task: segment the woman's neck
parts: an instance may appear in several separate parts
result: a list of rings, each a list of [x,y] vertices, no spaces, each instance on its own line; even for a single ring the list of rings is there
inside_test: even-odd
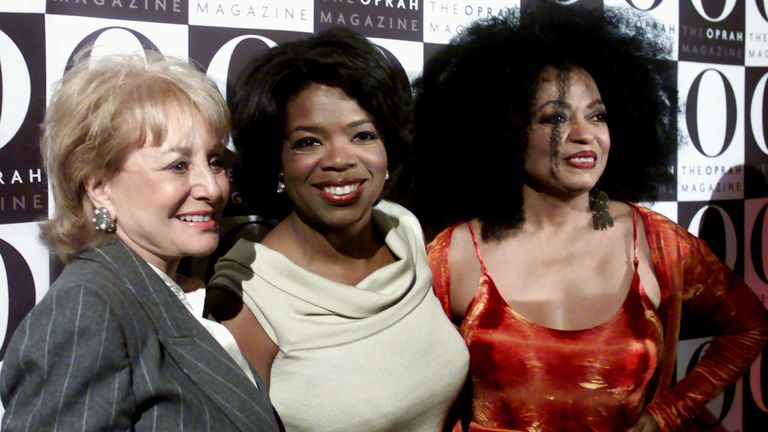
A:
[[[117,236],[128,248],[132,250],[148,263],[168,276],[175,281],[177,281],[177,269],[182,257],[167,257],[161,256],[151,253],[145,249],[140,247],[127,236],[122,233],[118,228]]]
[[[371,259],[381,247],[383,242],[374,225],[372,220],[342,229],[335,229],[331,227],[318,227],[307,224],[298,214],[292,213],[286,220],[288,230],[295,239],[296,244],[301,245],[306,255],[321,259],[334,260],[346,259],[359,260]]]
[[[331,280],[354,286],[376,270],[394,261],[394,257],[386,246],[383,239],[371,220],[357,225],[356,229],[335,230],[330,228],[321,230],[307,224],[297,214],[291,214],[265,237],[262,243],[266,246],[281,253],[295,264],[311,272]]]
[[[587,224],[591,221],[591,213],[589,205],[589,191],[577,195],[560,197],[545,193],[523,185],[523,207],[525,214],[525,224],[532,228],[550,228],[554,229],[565,228],[570,228],[575,225],[580,226]]]
[[[181,275],[176,272],[180,259],[176,259],[169,262],[160,259],[154,256],[153,259],[147,259],[145,256],[145,260],[157,271],[162,273],[178,285],[181,286],[184,291],[188,291],[182,287],[184,287],[185,278]]]

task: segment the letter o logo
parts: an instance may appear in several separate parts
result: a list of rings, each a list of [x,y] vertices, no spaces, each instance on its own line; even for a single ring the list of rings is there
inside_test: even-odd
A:
[[[227,95],[226,86],[229,74],[229,69],[232,56],[234,51],[242,41],[250,39],[255,39],[264,43],[268,49],[277,46],[277,43],[268,38],[258,35],[242,35],[231,40],[226,43],[215,53],[208,66],[207,70],[207,74],[215,83],[226,100]]]
[[[768,14],[766,11],[766,7],[765,0],[755,0],[755,3],[760,14],[763,18],[764,20],[768,21]]]
[[[765,413],[768,413],[768,409],[765,396],[768,395],[768,377],[762,374],[762,371],[768,370],[768,357],[764,356],[762,354],[757,357],[750,370],[749,379],[749,384],[752,397],[755,403],[760,410]]]
[[[703,0],[691,0],[692,4],[699,15],[706,20],[712,22],[718,22],[722,21],[730,15],[734,8],[738,0],[726,0],[723,4],[723,9],[719,16],[714,17],[710,17],[707,13],[703,5]]]
[[[767,101],[766,94],[766,84],[768,81],[768,73],[766,73],[759,80],[752,95],[750,106],[750,115],[751,131],[759,149],[768,156],[768,146],[765,133],[764,126],[766,124],[765,119],[764,105]]]
[[[12,39],[0,30],[0,149],[7,145],[20,129],[28,112],[31,98],[31,80],[28,67],[21,51]]]
[[[0,349],[0,362],[3,359],[11,337],[21,321],[35,304],[36,292],[32,272],[22,254],[8,243],[0,239],[0,258],[2,262],[0,266],[0,311],[8,313],[0,314],[8,317],[6,322],[0,322],[0,336],[4,340]]]
[[[764,240],[766,237],[765,227],[766,219],[766,212],[768,209],[768,204],[765,204],[760,210],[756,216],[750,237],[750,251],[751,259],[755,274],[759,277],[762,282],[768,284],[768,275],[766,275],[766,269],[764,265],[764,247],[768,247],[768,245]]]
[[[659,6],[662,2],[664,0],[653,0],[652,4],[649,6],[645,8],[639,6],[635,4],[637,0],[626,0],[627,3],[634,8],[641,11],[649,11],[654,9]]]
[[[87,35],[75,48],[68,59],[65,70],[69,70],[73,64],[75,55],[81,51],[85,47],[94,45],[97,40],[105,33],[111,30],[121,30],[127,32],[133,36],[134,40],[138,42],[143,50],[149,50],[160,51],[151,40],[141,33],[135,30],[126,27],[116,26],[110,26],[95,31]]]
[[[736,131],[736,121],[737,107],[735,93],[728,79],[719,71],[715,69],[706,69],[699,74],[694,80],[690,87],[686,101],[686,123],[691,141],[697,150],[703,155],[710,158],[715,158],[723,154],[730,146]],[[720,78],[723,85],[723,89],[725,98],[725,126],[724,141],[719,152],[712,154],[708,154],[703,147],[700,137],[699,130],[699,111],[698,102],[701,83],[705,75],[711,72],[717,74]]]
[[[724,230],[723,234],[725,242],[725,254],[724,261],[726,265],[732,269],[735,268],[737,256],[737,237],[735,227],[730,217],[725,210],[718,206],[714,205],[708,205],[703,207],[696,212],[689,225],[688,230],[698,236],[700,235],[701,222],[708,209],[714,209],[719,215],[723,223]]]

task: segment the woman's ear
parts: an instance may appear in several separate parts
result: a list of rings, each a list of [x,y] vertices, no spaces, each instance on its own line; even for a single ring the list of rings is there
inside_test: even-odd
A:
[[[116,210],[111,199],[110,190],[110,183],[108,178],[105,175],[99,174],[86,177],[84,183],[85,189],[88,196],[95,209],[103,207],[107,209],[114,219],[116,217]]]

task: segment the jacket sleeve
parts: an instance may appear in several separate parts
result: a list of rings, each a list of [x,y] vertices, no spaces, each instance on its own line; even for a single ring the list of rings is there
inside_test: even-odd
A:
[[[647,410],[654,418],[662,431],[675,431],[687,420],[695,416],[700,409],[726,387],[740,378],[760,353],[768,336],[768,312],[760,300],[739,276],[718,259],[710,250],[705,242],[691,235],[680,227],[676,225],[676,241],[681,248],[678,257],[683,262],[667,264],[673,267],[677,264],[681,264],[682,276],[681,300],[688,317],[706,334],[714,336],[705,353],[692,371],[674,386],[661,391],[648,406]]]
[[[131,429],[132,399],[130,393],[130,365],[121,326],[115,308],[100,295],[96,286],[54,285],[43,301],[34,308],[19,326],[8,347],[0,377],[0,392],[5,408],[1,430],[8,432],[30,430],[34,431],[73,430],[95,431]]]

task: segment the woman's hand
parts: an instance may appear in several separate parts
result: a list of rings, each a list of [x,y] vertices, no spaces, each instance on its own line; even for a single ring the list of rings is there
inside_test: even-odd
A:
[[[643,413],[642,415],[636,424],[630,428],[627,432],[659,432],[659,428],[657,424],[653,418],[647,413]]]

